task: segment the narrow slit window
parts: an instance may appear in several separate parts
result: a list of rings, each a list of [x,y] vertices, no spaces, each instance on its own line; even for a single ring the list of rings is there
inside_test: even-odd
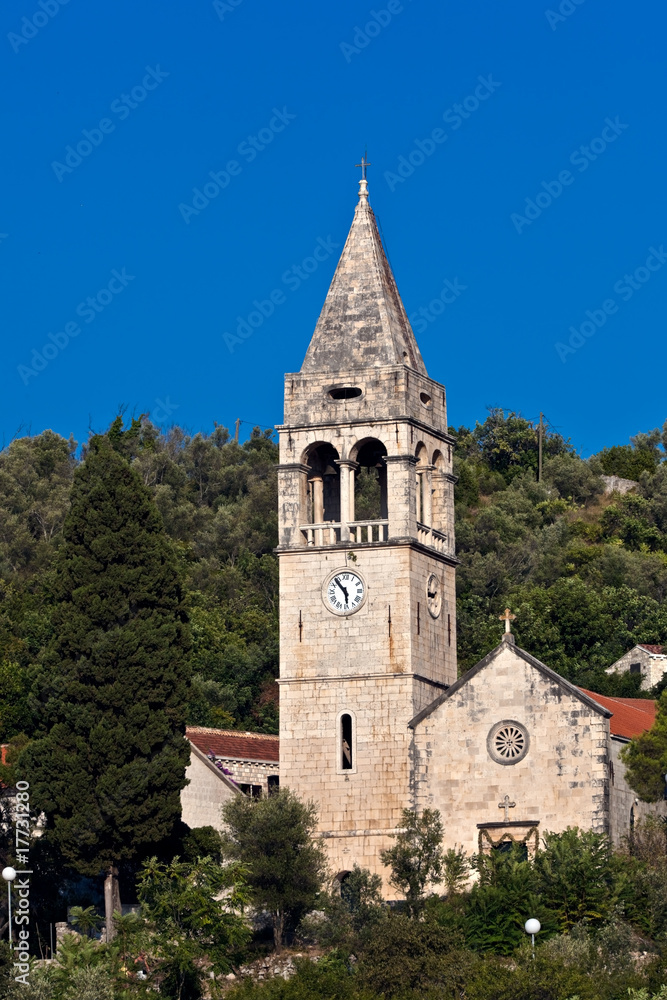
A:
[[[352,717],[348,714],[343,714],[340,719],[341,733],[341,766],[343,770],[351,770],[353,767],[353,760]]]

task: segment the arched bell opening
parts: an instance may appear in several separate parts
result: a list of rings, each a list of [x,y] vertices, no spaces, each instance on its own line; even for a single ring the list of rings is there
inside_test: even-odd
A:
[[[386,520],[388,516],[386,448],[378,439],[368,439],[358,445],[356,451],[356,462],[358,467],[355,475],[354,490],[354,520],[359,521],[367,521]]]
[[[308,468],[307,481],[307,522],[313,524],[321,524],[327,522],[340,522],[340,471],[337,463],[339,456],[335,448],[327,443],[320,443],[312,446],[306,453],[305,462]]]
[[[433,526],[437,531],[444,532],[448,531],[447,520],[447,493],[448,483],[445,477],[446,467],[444,455],[437,449],[433,454],[432,489],[432,512]]]
[[[420,443],[417,447],[415,454],[416,460],[416,513],[418,523],[431,527],[433,513],[432,498],[431,466],[428,461],[428,453],[424,444]]]

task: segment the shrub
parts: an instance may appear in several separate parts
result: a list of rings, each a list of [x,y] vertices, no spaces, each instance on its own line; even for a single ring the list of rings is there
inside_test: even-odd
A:
[[[360,985],[387,998],[402,996],[411,990],[422,991],[437,989],[439,998],[460,997],[479,960],[470,952],[460,947],[435,920],[413,921],[402,915],[393,914],[379,926],[361,953],[358,972]]]

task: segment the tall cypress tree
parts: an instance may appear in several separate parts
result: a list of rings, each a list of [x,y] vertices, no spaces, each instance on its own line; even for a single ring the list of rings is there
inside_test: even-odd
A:
[[[92,437],[85,463],[76,471],[56,576],[55,636],[45,656],[41,680],[41,735],[28,746],[20,761],[21,774],[30,781],[32,804],[47,816],[47,834],[57,845],[66,862],[86,876],[105,874],[105,899],[108,935],[113,933],[111,912],[119,903],[117,865],[141,855],[170,833],[180,814],[180,792],[184,785],[190,748],[185,737],[185,711],[189,685],[189,631],[176,561],[158,511],[140,478],[105,436]]]

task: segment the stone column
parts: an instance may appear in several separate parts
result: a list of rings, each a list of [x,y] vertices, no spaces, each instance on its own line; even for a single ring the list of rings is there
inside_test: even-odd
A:
[[[416,493],[416,478],[415,474],[416,458],[412,455],[385,456],[387,467],[387,500],[389,525],[388,532],[388,538],[408,537],[417,538]]]
[[[340,468],[340,510],[341,532],[341,541],[349,541],[350,537],[349,523],[354,520],[354,479],[355,471],[358,467],[358,463],[348,460],[335,460],[335,464]]]
[[[316,475],[311,477],[311,481],[313,488],[313,523],[322,524],[324,519],[323,490],[323,480],[322,476]]]
[[[435,467],[431,465],[423,466],[422,479],[422,501],[423,505],[422,518],[422,522],[429,527],[433,527],[433,474]]]
[[[432,475],[433,497],[433,520],[432,527],[438,531],[444,533],[448,533],[446,513],[446,492],[449,487],[444,473],[436,467]]]
[[[458,477],[450,473],[443,473],[443,516],[445,525],[444,530],[447,535],[447,552],[453,556],[455,553],[455,516],[454,493],[454,486],[458,481]]]

